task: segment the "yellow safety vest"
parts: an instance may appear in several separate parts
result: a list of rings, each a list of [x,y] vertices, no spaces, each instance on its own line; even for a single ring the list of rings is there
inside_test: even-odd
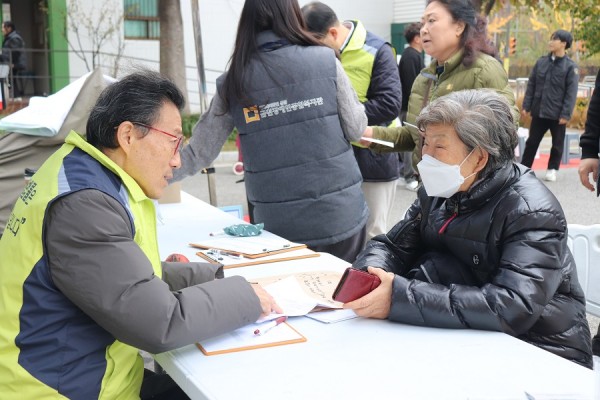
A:
[[[135,229],[134,240],[152,263],[155,274],[160,277],[162,273],[156,233],[156,221],[154,204],[130,176],[100,151],[89,144],[76,133],[72,131],[67,137],[64,145],[51,156],[33,177],[17,201],[0,242],[0,348],[0,397],[30,399],[87,398],[91,386],[99,388],[93,396],[102,399],[138,399],[143,375],[143,362],[137,349],[117,341],[70,302],[52,283],[42,241],[45,212],[54,200],[76,190],[92,188],[104,191],[113,196],[120,196],[122,204],[129,210]],[[94,175],[94,171],[105,171],[107,168],[121,180],[121,190],[112,189],[104,173]],[[94,339],[96,334],[107,341],[106,346],[99,345]],[[77,176],[77,188],[69,187],[71,176]],[[77,160],[79,168],[72,168],[66,160]],[[91,365],[91,360],[102,360],[98,365]]]

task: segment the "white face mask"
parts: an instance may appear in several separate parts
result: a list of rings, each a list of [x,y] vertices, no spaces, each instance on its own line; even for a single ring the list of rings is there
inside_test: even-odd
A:
[[[475,172],[467,177],[463,177],[460,172],[460,167],[473,152],[474,148],[459,165],[453,165],[447,164],[432,157],[427,154],[423,155],[422,159],[417,165],[418,171],[426,191],[430,197],[439,197],[448,198],[455,194],[466,179],[476,174]]]

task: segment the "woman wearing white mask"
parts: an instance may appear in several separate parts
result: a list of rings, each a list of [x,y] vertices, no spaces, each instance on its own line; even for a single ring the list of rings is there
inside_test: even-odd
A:
[[[382,282],[379,287],[364,297],[344,305],[364,317],[377,318],[417,325],[445,328],[466,328],[501,331],[587,367],[592,367],[591,337],[585,314],[584,294],[578,282],[574,260],[567,246],[567,224],[559,202],[531,170],[513,162],[513,150],[517,143],[516,129],[509,105],[503,97],[490,90],[466,90],[443,96],[426,107],[415,122],[424,136],[423,159],[418,166],[424,184],[404,219],[385,235],[376,236],[359,255],[353,266],[378,276]]]

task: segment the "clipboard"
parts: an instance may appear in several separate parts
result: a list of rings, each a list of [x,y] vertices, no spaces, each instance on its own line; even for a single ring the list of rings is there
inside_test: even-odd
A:
[[[234,268],[262,264],[279,262],[300,259],[319,257],[321,255],[305,247],[294,251],[288,252],[280,252],[260,258],[246,258],[242,256],[232,255],[228,253],[221,253],[217,254],[212,250],[201,250],[195,254],[212,264],[222,264],[224,269]]]
[[[257,349],[277,346],[305,342],[308,340],[294,328],[286,322],[285,322],[272,329],[266,335],[258,336],[253,333],[256,328],[261,326],[261,324],[253,324],[245,326],[226,334],[197,343],[196,346],[207,356]]]
[[[196,243],[188,243],[192,247],[206,250],[215,249],[233,256],[241,256],[252,259],[266,257],[272,255],[293,251],[295,250],[307,248],[305,244],[296,243],[274,237],[266,238],[254,236],[255,237],[242,237],[224,236],[220,238],[209,239]]]

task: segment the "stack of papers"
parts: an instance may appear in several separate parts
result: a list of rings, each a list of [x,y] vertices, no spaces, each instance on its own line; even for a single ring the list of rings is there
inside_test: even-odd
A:
[[[341,274],[334,272],[323,271],[321,272],[301,273],[288,276],[273,283],[267,284],[263,287],[267,292],[272,295],[287,316],[306,316],[321,322],[328,323],[332,323],[354,318],[358,316],[351,310],[342,309],[342,304],[331,299],[331,295],[340,278]]]
[[[213,355],[302,342],[308,340],[285,321],[269,329],[264,335],[257,335],[255,331],[262,328],[267,323],[283,315],[290,317],[297,316],[306,316],[324,323],[331,323],[355,318],[356,314],[351,310],[342,309],[342,304],[331,299],[331,295],[341,276],[340,272],[324,271],[315,271],[282,276],[259,279],[265,290],[274,297],[279,306],[283,309],[283,314],[272,314],[252,324],[245,326],[234,331],[220,336],[199,342],[197,346],[206,355]]]

